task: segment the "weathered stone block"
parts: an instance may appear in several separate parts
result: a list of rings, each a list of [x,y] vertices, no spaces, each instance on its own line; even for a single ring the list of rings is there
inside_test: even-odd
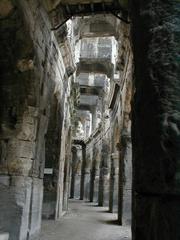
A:
[[[18,177],[12,177],[11,180],[11,185],[8,186],[0,185],[0,189],[1,193],[0,198],[0,207],[1,211],[0,218],[0,228],[2,231],[9,232],[10,236],[10,240],[22,240],[26,239],[27,234],[28,230],[29,212],[30,206],[31,188],[31,184],[32,182],[30,178]]]
[[[30,227],[29,232],[30,236],[34,238],[38,236],[40,232],[41,226],[41,221],[42,215],[41,217],[42,211],[43,191],[43,180],[41,179],[35,178],[33,179],[32,190],[32,195],[31,199],[32,199],[31,205],[30,220]]]

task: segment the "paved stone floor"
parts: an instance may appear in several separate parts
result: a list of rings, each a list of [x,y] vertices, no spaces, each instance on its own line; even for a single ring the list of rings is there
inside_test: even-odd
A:
[[[107,208],[103,207],[98,207],[93,203],[85,202],[78,200],[70,200],[68,213],[59,221],[53,222],[55,221],[43,221],[42,226],[41,240],[130,240],[131,238],[130,227],[122,227],[117,224],[116,220],[117,216],[116,214],[108,213]]]

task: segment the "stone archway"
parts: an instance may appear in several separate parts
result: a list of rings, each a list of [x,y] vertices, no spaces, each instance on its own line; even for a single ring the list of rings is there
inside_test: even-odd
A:
[[[45,159],[44,180],[43,178],[44,183],[44,187],[43,206],[42,214],[43,218],[48,219],[55,219],[56,212],[57,198],[57,189],[59,170],[59,160],[61,145],[62,121],[63,123],[62,109],[58,100],[55,95],[52,100],[52,103],[50,107],[49,119],[48,128],[46,135],[45,142]]]

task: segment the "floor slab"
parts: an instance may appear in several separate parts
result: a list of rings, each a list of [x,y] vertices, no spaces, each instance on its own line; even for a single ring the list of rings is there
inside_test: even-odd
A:
[[[103,207],[99,207],[93,203],[85,202],[78,200],[70,200],[69,206],[69,210],[65,216],[59,221],[54,221],[46,220],[48,221],[43,221],[42,226],[41,240],[131,240],[131,232],[130,227],[120,226],[117,223],[117,215],[115,214],[109,213],[107,208]]]

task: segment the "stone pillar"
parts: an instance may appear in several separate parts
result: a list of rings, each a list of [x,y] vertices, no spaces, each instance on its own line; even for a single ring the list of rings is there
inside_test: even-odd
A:
[[[90,176],[90,169],[92,160],[91,158],[91,154],[88,147],[86,145],[86,161],[85,174],[84,189],[84,198],[85,200],[89,200],[90,198],[90,181],[91,177]]]
[[[180,48],[179,32],[180,16],[179,9],[180,5],[179,1],[168,0],[164,1],[160,0],[156,1],[151,0],[145,1],[136,0],[131,2],[132,18],[132,40],[134,52],[135,74],[135,88],[136,90],[133,102],[132,135],[133,157],[133,225],[132,229],[133,235],[133,240],[147,240],[151,239],[162,240],[180,240],[180,229],[179,225],[180,213],[180,204],[179,200],[180,194],[180,99],[180,90],[179,57],[178,52]]]
[[[105,200],[105,195],[107,191],[106,190],[106,185],[108,184],[106,184],[108,176],[108,168],[104,166],[105,167],[100,167],[99,181],[99,185],[98,200],[98,205],[100,206],[104,206],[105,201],[106,199]]]
[[[76,147],[72,147],[72,164],[71,169],[72,167],[71,172],[71,181],[70,194],[70,198],[74,198],[75,186],[75,177],[76,173],[75,169],[77,160],[77,151]]]
[[[116,152],[111,154],[111,164],[110,179],[109,200],[109,210],[110,212],[114,212],[115,207],[116,208],[115,212],[116,211],[118,206],[118,184],[119,166],[119,152]]]
[[[85,180],[85,176],[86,160],[86,146],[84,143],[82,146],[82,159],[81,172],[81,176],[80,191],[80,200],[83,200],[84,196],[84,190]]]
[[[67,154],[66,157],[67,161],[66,159],[66,167],[63,169],[65,170],[64,175],[64,182],[63,197],[63,211],[67,211],[68,209],[68,202],[69,196],[70,180],[70,160],[72,156],[70,155],[72,154]]]
[[[93,159],[92,168],[90,172],[90,202],[93,202],[94,196],[94,184],[96,173],[96,169],[95,162]]]
[[[37,236],[39,233],[41,225],[41,216],[43,192],[43,180],[39,176],[42,172],[42,165],[40,168],[40,162],[44,160],[44,133],[42,129],[39,129],[39,136],[37,133],[37,113],[35,108],[29,107],[27,111],[23,115],[23,121],[21,125],[19,125],[19,132],[15,132],[13,136],[9,136],[4,142],[2,138],[6,136],[7,132],[1,135],[0,150],[1,148],[0,161],[0,210],[1,214],[0,215],[1,231],[8,232],[11,240],[21,240],[26,239],[27,236]],[[39,137],[41,133],[41,147],[35,145],[36,133]],[[47,119],[42,117],[44,120],[44,129],[46,129],[47,123]],[[36,172],[35,165],[39,166],[37,173]],[[42,122],[38,123],[42,125]]]
[[[132,192],[132,150],[131,137],[129,133],[123,133],[122,137],[121,138],[121,147],[119,165],[119,183],[118,204],[118,221],[120,225],[130,225],[131,223],[131,208],[132,202],[131,204]]]
[[[110,163],[110,159],[109,158],[110,154],[110,150],[108,138],[106,138],[102,140],[101,158],[100,168],[99,177],[99,189],[98,204],[99,206],[103,206],[108,204],[109,198],[109,168],[108,168]]]
[[[86,167],[85,169],[85,173],[84,186],[84,199],[89,200],[90,194],[90,169]]]
[[[100,176],[99,173],[100,175],[100,170],[99,166],[96,165],[95,173],[94,184],[94,196],[93,200],[98,203],[99,191],[99,180]]]
[[[80,199],[80,190],[81,178],[81,174],[82,158],[82,147],[78,146],[77,147],[77,160],[75,172],[75,189],[74,196],[76,199]]]
[[[101,165],[100,167],[99,174],[99,184],[98,199],[98,204],[99,206],[103,206],[104,198],[104,169]]]

